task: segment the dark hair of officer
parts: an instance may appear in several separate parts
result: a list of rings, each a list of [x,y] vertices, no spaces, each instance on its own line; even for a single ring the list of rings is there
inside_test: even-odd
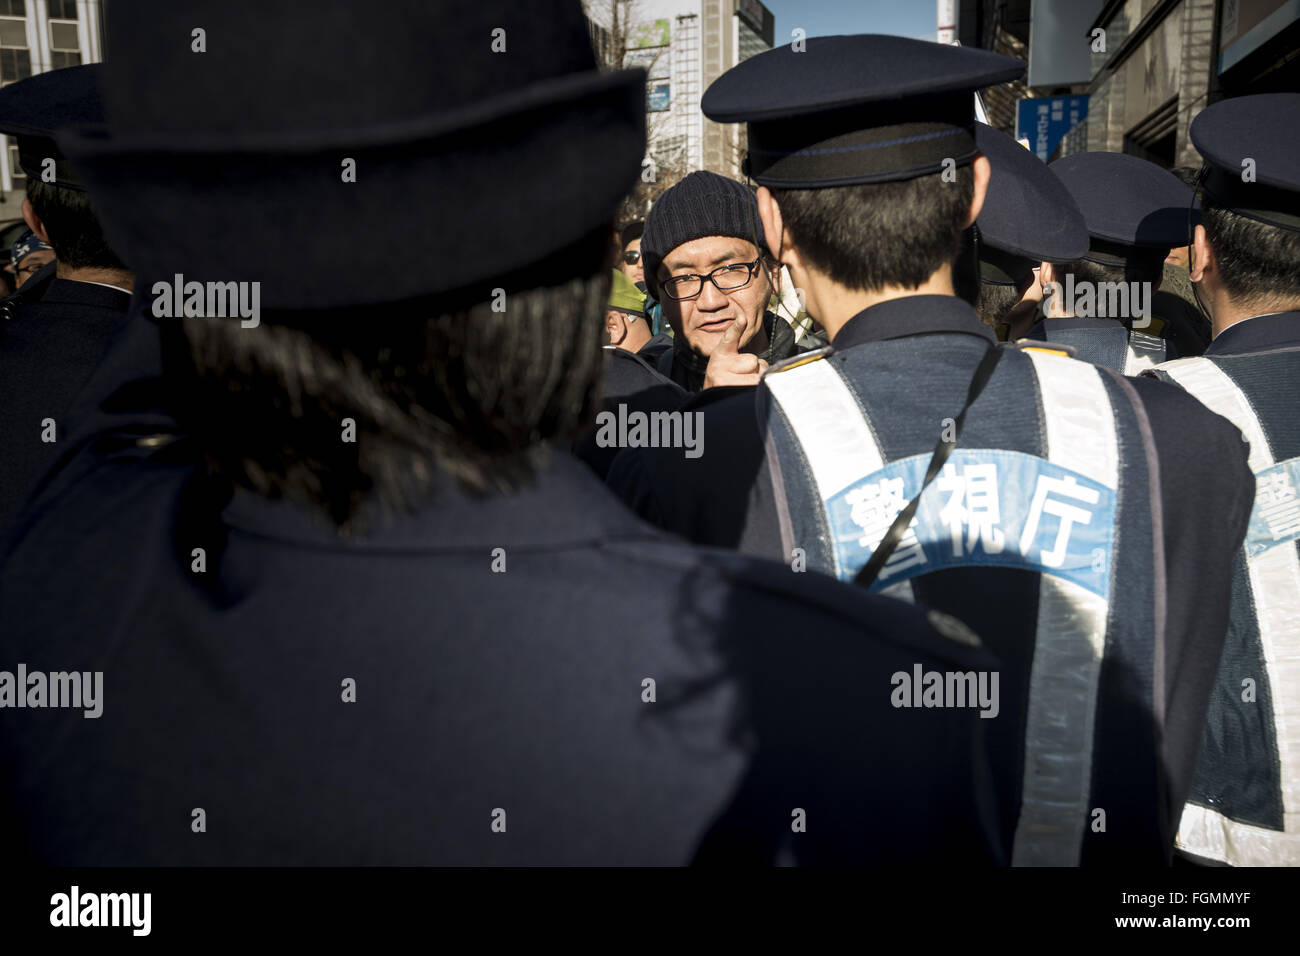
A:
[[[48,235],[50,244],[62,266],[71,269],[109,269],[126,270],[127,267],[109,246],[85,191],[61,187],[29,176],[26,191],[34,213],[41,221]]]
[[[601,324],[610,277],[603,268],[604,230],[596,236],[586,273],[549,286],[541,283],[509,293],[508,312],[494,311],[490,293],[466,302],[430,305],[423,319],[406,308],[369,307],[353,311],[266,314],[259,329],[200,318],[163,323],[168,368],[182,397],[183,418],[203,439],[205,453],[217,473],[266,497],[298,499],[322,509],[342,529],[357,522],[369,497],[399,508],[417,505],[429,492],[436,469],[480,493],[509,491],[529,480],[538,444],[570,444],[595,414],[602,366]],[[340,421],[355,419],[356,442],[340,441]]]
[[[1017,285],[980,282],[975,306],[981,320],[987,325],[995,329],[1003,322],[1006,315],[1021,299],[1025,292]]]
[[[1084,259],[1054,267],[1055,281],[1064,283],[1066,275],[1073,274],[1076,283],[1129,282],[1149,282],[1156,288],[1161,282],[1164,262],[1169,249],[1159,248],[1150,250],[1135,248],[1128,251],[1123,265],[1104,264]]]
[[[942,172],[906,180],[815,189],[772,189],[790,235],[810,264],[845,288],[870,291],[890,287],[914,288],[926,282],[934,272],[958,257],[965,219],[973,198],[974,173],[969,165],[955,169],[956,181],[944,181]]]
[[[1274,300],[1300,298],[1300,273],[1295,266],[1300,260],[1300,232],[1253,220],[1216,204],[1210,196],[1203,196],[1201,205],[1202,221],[1221,270],[1223,284],[1231,297],[1242,305],[1265,307]]]

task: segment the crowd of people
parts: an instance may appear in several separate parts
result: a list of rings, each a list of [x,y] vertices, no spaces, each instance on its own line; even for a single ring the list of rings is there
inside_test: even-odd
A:
[[[16,137],[29,185],[0,332],[0,811],[6,844],[33,863],[73,865],[894,864],[1103,866],[1300,865],[1300,266],[1300,94],[1253,95],[1209,104],[1190,125],[1203,167],[1170,171],[1131,155],[1084,151],[1045,164],[1002,131],[975,121],[975,92],[1022,76],[1023,62],[982,50],[881,35],[819,37],[747,58],[708,87],[700,108],[714,122],[746,125],[744,181],[696,170],[661,193],[641,221],[612,221],[646,154],[644,72],[598,72],[579,2],[393,1],[394,22],[352,4],[323,4],[308,20],[287,0],[262,3],[255,30],[229,3],[111,4],[106,62],[54,71],[0,89],[0,131]]]

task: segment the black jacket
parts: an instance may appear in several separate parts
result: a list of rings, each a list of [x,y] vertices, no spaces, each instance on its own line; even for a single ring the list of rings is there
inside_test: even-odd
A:
[[[109,338],[123,323],[131,294],[103,285],[55,278],[55,263],[50,263],[28,281],[23,288],[0,304],[0,535],[38,475],[63,447],[65,411],[99,360]],[[54,441],[47,441],[46,419],[52,419]]]
[[[158,404],[156,382],[110,380],[157,363],[157,328],[136,314],[82,397],[94,397],[70,443],[73,454],[23,511],[0,575],[0,661],[35,671],[103,672],[102,716],[86,720],[75,710],[0,708],[0,806],[9,808],[0,837],[14,855],[53,864],[679,864],[693,861],[982,863],[1000,860],[977,710],[893,708],[891,674],[926,669],[992,670],[998,663],[916,609],[777,564],[691,548],[636,521],[585,469],[561,452],[541,456],[536,483],[512,496],[472,497],[446,484],[413,515],[380,514],[368,534],[344,539],[302,507],[230,489],[206,473],[198,451]]]

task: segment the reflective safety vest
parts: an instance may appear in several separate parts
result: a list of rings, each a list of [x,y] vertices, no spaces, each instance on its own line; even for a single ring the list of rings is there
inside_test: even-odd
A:
[[[1015,865],[1079,865],[1099,801],[1096,781],[1124,773],[1105,760],[1132,759],[1127,772],[1154,776],[1148,742],[1137,727],[1153,727],[1149,679],[1143,699],[1116,674],[1152,674],[1152,521],[1145,479],[1148,459],[1139,452],[1128,461],[1119,450],[1145,448],[1133,405],[1119,381],[1100,368],[1024,344],[1007,350],[984,391],[969,412],[960,441],[920,500],[916,515],[872,588],[908,600],[916,578],[952,568],[1019,569],[1038,573],[1036,631],[1016,638],[1031,646],[1024,725],[1022,775],[1011,859]],[[902,422],[881,396],[892,387],[917,389],[916,381],[888,381],[889,355],[924,347],[937,362],[951,345],[933,337],[923,347],[900,340],[803,357],[768,371],[759,392],[760,409],[766,408],[768,459],[786,554],[802,547],[808,567],[849,581],[867,561],[897,515],[920,489],[934,443],[953,421]],[[926,435],[923,453],[894,458],[883,451],[903,432]],[[978,598],[986,610],[1000,598],[994,576]],[[854,383],[868,383],[878,410],[873,419]],[[1122,555],[1116,548],[1126,521],[1136,532]],[[1123,719],[1104,723],[1098,715],[1103,702]],[[1116,581],[1125,581],[1123,598],[1117,597]],[[961,608],[943,608],[961,618]]]
[[[1234,865],[1300,865],[1300,550],[1300,456],[1278,461],[1273,451],[1283,430],[1296,428],[1291,405],[1262,416],[1256,405],[1277,398],[1281,381],[1294,386],[1294,359],[1287,355],[1250,355],[1237,357],[1181,359],[1158,367],[1155,374],[1182,387],[1213,411],[1234,422],[1250,445],[1249,464],[1256,477],[1256,496],[1245,541],[1236,566],[1230,630],[1209,712],[1192,792],[1181,819],[1176,845],[1194,855]]]
[[[1044,334],[1049,343],[1072,346],[1078,359],[1111,368],[1127,376],[1135,376],[1165,361],[1168,355],[1165,339],[1144,332],[1129,330],[1121,326],[1088,328],[1053,328],[1054,319],[1048,319],[1044,321]],[[1153,324],[1161,321],[1153,318]]]

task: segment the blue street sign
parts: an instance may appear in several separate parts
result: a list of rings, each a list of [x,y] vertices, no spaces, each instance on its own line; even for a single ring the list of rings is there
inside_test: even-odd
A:
[[[1043,161],[1047,161],[1065,136],[1087,118],[1089,95],[1020,99],[1017,104],[1016,139],[1028,140],[1030,149]]]

